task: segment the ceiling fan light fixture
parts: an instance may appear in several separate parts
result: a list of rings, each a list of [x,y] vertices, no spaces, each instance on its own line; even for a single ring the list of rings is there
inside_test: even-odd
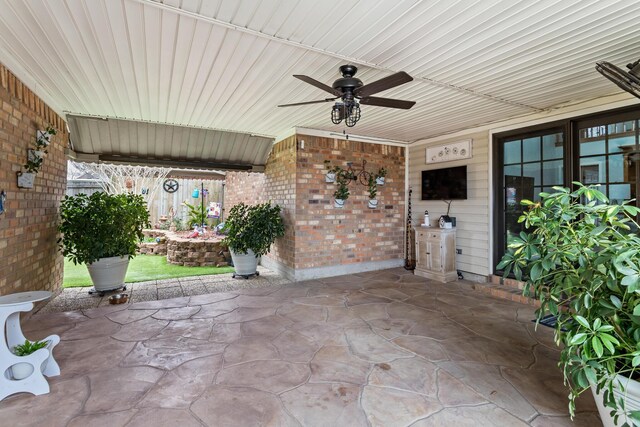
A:
[[[358,103],[353,103],[347,107],[347,113],[345,119],[345,123],[347,127],[353,127],[360,119],[361,115],[361,111]]]
[[[344,115],[345,117],[344,110],[344,104],[340,103],[336,103],[332,108],[331,113],[331,119],[334,124],[339,124],[342,122]]]

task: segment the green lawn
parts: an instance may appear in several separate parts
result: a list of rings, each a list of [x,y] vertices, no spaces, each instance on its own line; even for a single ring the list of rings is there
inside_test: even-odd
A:
[[[190,267],[168,264],[165,256],[147,255],[139,255],[131,259],[125,280],[127,283],[151,280],[215,274],[227,273],[234,272],[233,267]],[[85,264],[75,265],[65,258],[64,271],[63,287],[79,287],[92,286],[91,280]]]

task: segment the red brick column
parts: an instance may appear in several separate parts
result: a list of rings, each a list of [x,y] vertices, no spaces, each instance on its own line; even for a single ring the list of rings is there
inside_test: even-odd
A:
[[[67,164],[64,151],[69,137],[65,122],[6,68],[0,63],[0,189],[6,192],[5,214],[0,215],[0,289],[0,295],[33,290],[44,290],[55,291],[62,285],[63,259],[56,246],[59,204],[65,193]],[[48,124],[58,131],[47,150],[48,154],[35,180],[34,189],[17,188],[17,172],[21,171],[27,159],[27,150],[34,148],[37,130],[44,130]]]

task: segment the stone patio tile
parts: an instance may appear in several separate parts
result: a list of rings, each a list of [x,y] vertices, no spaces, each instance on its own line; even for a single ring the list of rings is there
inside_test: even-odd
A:
[[[216,317],[216,323],[234,323],[245,322],[263,318],[274,315],[276,311],[276,308],[249,308],[241,307]],[[198,316],[208,308],[205,306],[198,315]]]
[[[353,292],[348,294],[347,299],[347,305],[350,307],[365,304],[376,304],[378,303],[385,304],[391,301],[390,299],[377,296],[371,294],[358,291],[359,292]]]
[[[128,309],[131,306],[128,304],[109,304],[109,305],[102,307],[87,309],[82,311],[83,314],[88,317],[91,318],[103,317],[107,314],[116,312]]]
[[[444,370],[440,369],[437,373],[438,395],[438,399],[444,406],[472,405],[476,405],[488,402],[470,387],[465,384]]]
[[[406,293],[400,290],[393,288],[373,288],[371,289],[366,289],[363,293],[369,294],[389,300],[401,300],[399,301],[405,300],[411,298],[412,295]]]
[[[162,281],[158,281],[156,287],[157,285],[158,290],[163,289],[180,287],[180,281],[176,280],[160,280]]]
[[[437,364],[447,372],[467,385],[472,388],[485,399],[523,420],[529,420],[537,415],[535,408],[507,381],[502,377],[499,367],[493,367],[479,363],[457,362],[442,362]]]
[[[273,345],[276,347],[281,358],[288,361],[299,362],[309,362],[320,348],[321,346],[312,339],[298,332],[287,330],[272,340]]]
[[[449,358],[441,344],[436,340],[429,338],[417,336],[403,336],[393,340],[394,343],[400,347],[412,352],[430,361],[434,362],[448,360]]]
[[[348,308],[346,307],[327,307],[327,323],[340,325],[343,327],[359,328],[368,327],[367,323],[363,318],[359,316],[360,313],[365,312],[371,309],[370,305],[364,305],[361,307],[366,307],[359,311],[354,309],[355,307]]]
[[[69,422],[68,427],[125,427],[132,417],[136,414],[137,410],[133,409],[129,409],[129,410],[99,414],[81,415],[74,418]]]
[[[348,346],[343,328],[333,323],[321,322],[299,322],[292,325],[289,329],[296,331],[305,336],[309,337],[321,346]]]
[[[167,326],[169,321],[157,320],[150,317],[146,317],[144,318],[127,324],[127,327],[112,335],[112,338],[123,341],[143,341],[151,338],[155,336]]]
[[[199,306],[189,306],[185,307],[163,309],[158,310],[151,316],[154,318],[160,320],[183,320],[189,318],[200,311],[201,307]]]
[[[224,352],[224,358],[225,366],[229,366],[252,361],[261,360],[275,360],[280,358],[278,351],[269,339],[250,337],[252,338],[242,338],[228,345]]]
[[[504,410],[492,404],[488,404],[479,406],[446,408],[435,414],[412,425],[416,427],[447,426],[473,427],[480,426],[524,427],[528,425]]]
[[[384,363],[375,364],[372,369],[368,379],[368,384],[373,386],[384,387],[413,392],[429,396],[431,398],[436,399],[438,390],[437,381],[437,374],[438,366],[432,363],[415,357],[410,359],[400,359]]]
[[[437,401],[421,395],[404,391],[386,388],[370,386],[365,386],[362,395],[362,406],[366,413],[369,423],[374,427],[403,426],[407,426],[418,420],[429,416],[438,411],[443,407]]]
[[[132,351],[127,354],[120,366],[151,366],[166,370],[170,370],[175,368],[188,361],[222,353],[226,346],[222,344],[213,343],[208,341],[197,340],[186,338],[177,338],[179,339],[157,340],[136,343]]]
[[[252,426],[286,427],[299,425],[285,410],[280,400],[273,394],[246,387],[236,387],[216,386],[208,389],[191,407],[191,411],[207,425],[225,427]]]
[[[208,291],[205,285],[198,281],[198,282],[192,281],[194,282],[190,282],[182,283],[181,281],[181,287],[182,291],[185,296],[192,296],[199,295],[208,294]]]
[[[535,359],[531,348],[518,346],[477,336],[451,339],[440,341],[442,347],[448,355],[451,360],[458,361],[476,362],[485,363],[491,365],[499,365],[520,368],[525,368],[530,366],[534,363]]]
[[[11,397],[0,404],[0,423],[7,426],[12,425],[36,425],[56,427],[63,427],[82,407],[90,392],[88,382],[86,378],[81,377],[73,379],[50,384],[51,390],[49,394],[38,396],[27,394],[22,394]],[[33,403],[37,398],[37,404]]]
[[[310,371],[307,365],[275,360],[260,360],[227,367],[225,366],[216,379],[216,383],[221,385],[241,387],[253,387],[260,390],[278,394],[292,389],[306,383],[310,375]]]
[[[135,310],[159,309],[168,308],[175,308],[184,307],[189,305],[189,297],[184,297],[182,298],[176,298],[168,300],[139,302],[130,304],[130,309]]]
[[[186,319],[182,320],[170,321],[168,325],[158,334],[153,338],[160,340],[174,338],[190,338],[204,340],[209,340],[214,323],[212,319]]]
[[[377,319],[388,319],[389,317],[386,310],[388,304],[384,303],[382,304],[370,304],[360,305],[349,307],[349,310],[355,315],[366,321]]]
[[[147,391],[160,379],[163,374],[163,371],[149,367],[133,367],[131,368],[121,368],[117,370],[108,370],[89,374],[88,377],[90,382],[91,394],[84,405],[84,413],[90,413],[107,412],[130,409],[134,407],[144,396]]]
[[[129,425],[139,427],[179,426],[182,427],[200,427],[203,425],[193,417],[190,412],[185,410],[154,408],[139,410],[132,418]]]
[[[381,318],[383,319],[378,319],[368,320],[367,322],[372,328],[378,334],[389,340],[392,340],[401,336],[408,335],[410,330],[415,326],[415,322],[411,320]]]
[[[189,305],[195,306],[198,305],[206,305],[220,302],[222,301],[234,299],[238,297],[238,294],[223,292],[218,293],[205,295],[192,296],[189,300]]]
[[[556,416],[544,416],[542,415],[535,418],[530,425],[534,427],[574,427],[578,426],[583,427],[602,427],[602,422],[598,413],[591,412],[589,413],[577,413],[573,421],[568,415],[560,417]]]
[[[297,304],[304,305],[323,307],[345,307],[345,298],[342,296],[331,295],[333,296],[319,295],[321,296],[300,297],[293,300],[293,302]]]
[[[131,293],[130,300],[131,303],[135,303],[149,301],[156,301],[158,298],[158,293],[156,289],[152,291],[135,291]]]
[[[167,372],[147,394],[137,407],[143,408],[147,407],[160,408],[179,408],[188,409],[193,401],[199,397],[213,381],[215,376],[222,366],[222,359],[221,355],[215,355],[186,362],[171,371]]]
[[[102,337],[108,336],[117,333],[122,326],[117,323],[113,322],[108,319],[100,316],[99,318],[91,319],[77,324],[72,328],[64,332],[61,336],[61,340],[81,340],[89,338]]]
[[[285,303],[277,309],[277,315],[282,316],[296,323],[299,322],[323,322],[327,320],[328,312],[325,307],[309,306],[291,303]]]
[[[281,316],[273,315],[256,320],[242,323],[241,326],[241,330],[244,337],[262,337],[273,338],[283,332],[288,327],[294,325],[294,322]]]
[[[153,315],[158,310],[128,310],[124,311],[117,311],[113,313],[109,313],[104,316],[114,322],[121,324],[126,324],[141,320],[148,317]]]
[[[241,330],[241,324],[235,323],[233,324],[214,324],[209,340],[209,341],[213,342],[222,343],[230,343],[240,339],[242,335]]]
[[[345,346],[325,346],[316,353],[310,364],[311,374],[310,382],[315,383],[335,382],[336,383],[350,383],[359,385],[365,384],[371,367],[371,364],[356,357]]]
[[[108,370],[118,365],[133,348],[136,343],[118,341],[108,337],[99,337],[93,338],[63,342],[54,349],[54,355],[60,366],[61,371],[65,377],[77,375],[82,375],[100,370]]]
[[[352,384],[345,384],[336,383],[332,384],[307,384],[282,394],[281,399],[288,411],[304,426],[366,426],[366,417],[358,403],[360,391],[359,387]]]
[[[220,316],[224,314],[230,313],[238,308],[237,304],[232,300],[226,300],[218,303],[214,303],[201,306],[199,311],[191,317],[195,319],[198,318],[215,318]]]
[[[520,346],[531,347],[537,343],[537,340],[530,336],[525,325],[513,322],[506,322],[502,319],[496,318],[492,316],[488,316],[480,322],[477,316],[469,315],[467,316],[459,316],[455,318],[455,322],[460,324],[474,332],[475,334],[498,341],[505,342]]]
[[[363,360],[376,363],[387,362],[399,358],[409,358],[414,356],[400,347],[390,343],[381,337],[372,332],[369,328],[350,328],[345,330],[345,333],[349,348],[352,353]]]

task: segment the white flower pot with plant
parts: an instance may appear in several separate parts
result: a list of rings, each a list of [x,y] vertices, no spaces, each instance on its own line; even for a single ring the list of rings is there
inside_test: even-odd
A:
[[[368,204],[368,208],[372,209],[376,209],[378,206],[378,200],[376,199],[377,193],[377,185],[376,181],[378,181],[372,176],[370,176],[369,179],[368,183],[369,199]]]
[[[525,294],[541,301],[541,308],[537,311],[538,321],[549,312],[557,317],[555,334],[558,345],[562,347],[559,364],[569,387],[569,408],[571,415],[575,414],[575,398],[587,389],[593,389],[604,425],[640,424],[640,415],[638,402],[640,355],[640,238],[635,232],[639,227],[635,220],[640,210],[627,202],[620,205],[610,204],[608,198],[594,186],[587,187],[575,182],[576,191],[554,186],[555,193],[540,193],[541,200],[537,202],[522,200],[525,210],[519,220],[531,231],[522,233],[510,241],[508,251],[496,268],[504,270],[505,278],[512,271],[518,280],[526,279]]]
[[[89,196],[82,194],[71,197],[65,197],[61,204],[60,211],[61,221],[59,227],[62,237],[59,242],[63,255],[76,264],[82,263],[87,264],[96,292],[104,292],[124,286],[124,278],[130,258],[136,255],[138,244],[144,237],[142,230],[149,227],[149,214],[146,207],[146,203],[141,195],[127,194],[112,195],[102,192],[97,192]]]
[[[338,171],[336,178],[337,188],[334,193],[334,207],[339,208],[343,208],[345,202],[349,197],[349,191],[346,177],[344,171]]]
[[[385,183],[385,178],[387,174],[387,170],[383,167],[382,166],[377,172],[375,180],[377,185],[383,186]]]
[[[235,270],[234,276],[240,276],[246,278],[252,275],[258,275],[257,269],[258,257],[267,254],[276,238],[284,236],[284,222],[281,216],[281,206],[269,203],[247,206],[243,202],[232,207],[226,219],[223,231],[227,235],[221,242],[229,247]]]

